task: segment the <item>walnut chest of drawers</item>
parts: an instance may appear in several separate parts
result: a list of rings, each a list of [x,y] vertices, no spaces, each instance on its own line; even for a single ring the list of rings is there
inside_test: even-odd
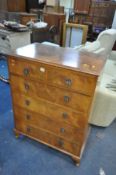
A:
[[[69,48],[59,48],[36,43],[18,49],[13,53],[8,55],[8,59],[10,78],[10,82],[12,94],[14,116],[15,126],[14,130],[17,135],[22,134],[27,136],[51,147],[56,149],[69,155],[79,164],[82,153],[86,142],[89,129],[88,121],[89,113],[95,89],[97,80],[104,63],[104,59],[97,58],[93,55],[81,53]]]

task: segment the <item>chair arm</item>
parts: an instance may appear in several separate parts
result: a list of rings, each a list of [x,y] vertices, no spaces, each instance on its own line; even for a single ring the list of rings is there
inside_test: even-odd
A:
[[[105,48],[101,48],[95,51],[93,52],[96,54],[104,54]]]

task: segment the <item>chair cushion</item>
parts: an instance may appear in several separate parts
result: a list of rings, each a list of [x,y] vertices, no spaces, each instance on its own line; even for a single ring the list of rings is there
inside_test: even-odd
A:
[[[116,92],[114,88],[109,88],[109,84],[115,79],[113,77],[109,75],[104,73],[102,77],[102,78],[101,82],[97,85],[92,104],[92,107],[90,113],[89,119],[89,123],[92,124],[99,126],[105,127],[109,126],[116,117]]]
[[[83,51],[92,52],[97,51],[95,50],[100,49],[100,42],[99,41],[95,41],[86,45],[82,48]]]

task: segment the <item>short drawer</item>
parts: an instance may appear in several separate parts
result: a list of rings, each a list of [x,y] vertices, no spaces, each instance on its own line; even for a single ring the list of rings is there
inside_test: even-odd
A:
[[[89,110],[92,98],[92,97],[81,94],[74,92],[69,91],[66,89],[58,88],[53,86],[47,85],[41,81],[39,82],[30,81],[20,77],[17,78],[17,76],[11,75],[11,79],[12,91],[15,92],[17,91],[18,92],[24,93],[29,96],[34,97],[38,96],[39,97],[57,104],[63,105],[79,111],[82,112],[88,112]]]
[[[71,70],[60,68],[56,67],[56,68],[49,69],[48,72],[48,76],[47,81],[51,84],[53,84],[59,87],[67,88],[69,90],[75,91],[83,94],[90,95],[90,96],[93,95],[94,90],[96,85],[96,81],[95,77],[86,74]]]
[[[80,113],[74,110],[72,110],[66,107],[55,105],[57,104],[48,103],[50,102],[40,99],[36,99],[29,97],[27,97],[23,95],[18,94],[14,93],[16,94],[13,94],[13,105],[18,107],[20,109],[19,107],[26,109],[24,110],[29,110],[29,111],[37,113],[47,117],[53,120],[61,122],[64,122],[71,125],[81,129],[85,128],[85,126],[87,123],[88,119],[88,115],[84,113]],[[17,111],[20,113],[20,110]]]
[[[18,60],[18,58],[11,58],[7,60],[9,60],[9,71],[14,74],[23,76],[24,77],[28,79],[30,78],[36,80],[36,81],[41,80],[47,83],[48,84],[59,87],[66,88],[69,90],[71,90],[88,95],[92,96],[96,85],[96,78],[92,76],[76,71],[69,70],[65,68],[55,67],[57,66],[52,66],[42,63],[37,62],[35,63],[31,61]]]
[[[40,80],[46,81],[47,71],[46,71],[47,69],[44,64],[40,63],[35,62],[37,63],[35,63],[31,61],[18,60],[18,58],[11,57],[9,60],[8,58],[9,68],[10,73],[17,74],[15,75],[20,75],[28,79]]]
[[[69,154],[79,155],[80,153],[81,146],[80,142],[76,143],[74,143],[67,141],[64,139],[62,139],[62,138],[50,133],[50,132],[45,131],[39,128],[34,127],[30,125],[28,125],[22,124],[19,120],[16,124],[16,130],[17,130],[34,139],[48,145],[49,146],[50,146],[61,151],[63,151]]]
[[[43,129],[59,136],[69,141],[76,142],[74,143],[78,142],[79,139],[80,143],[83,143],[84,137],[84,133],[86,130],[87,126],[85,124],[85,127],[81,128],[81,125],[80,127],[76,127],[66,124],[68,123],[56,121],[51,116],[51,118],[44,116],[43,115],[28,111],[23,109],[24,108],[19,108],[19,110],[16,106],[14,110],[15,119],[18,123],[18,121],[23,121],[21,122],[26,124],[24,125],[31,125],[37,128]],[[20,109],[20,113],[19,111]]]

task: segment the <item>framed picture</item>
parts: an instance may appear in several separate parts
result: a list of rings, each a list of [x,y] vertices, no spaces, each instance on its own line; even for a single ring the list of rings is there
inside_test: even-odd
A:
[[[72,47],[72,48],[79,45],[84,44],[86,41],[88,29],[88,26],[86,25],[77,24],[69,23],[64,23],[63,30],[63,41],[62,46],[65,47]]]

